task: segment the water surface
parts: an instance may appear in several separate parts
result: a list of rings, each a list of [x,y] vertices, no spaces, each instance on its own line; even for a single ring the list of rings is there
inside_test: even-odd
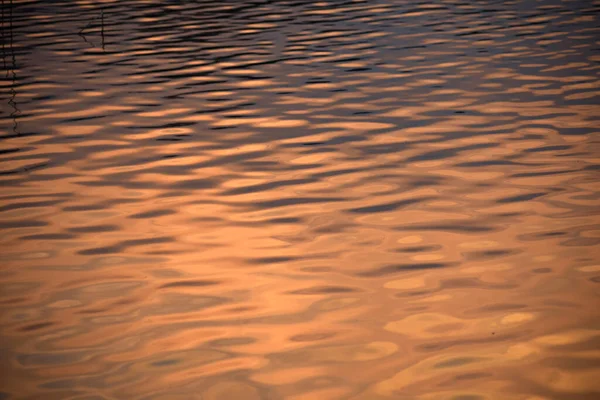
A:
[[[599,52],[600,1],[399,1],[232,1],[81,1],[3,0],[3,65],[0,114],[0,364],[0,399],[145,400],[171,399],[412,400],[579,400],[600,398],[600,291],[600,159]]]

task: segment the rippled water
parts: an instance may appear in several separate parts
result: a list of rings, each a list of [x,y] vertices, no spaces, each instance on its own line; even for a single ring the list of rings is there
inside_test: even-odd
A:
[[[0,299],[1,399],[245,399],[317,399],[531,400],[600,398],[600,210],[599,1],[397,1],[198,1],[166,0],[76,1],[4,0],[2,10],[3,57],[0,153]]]

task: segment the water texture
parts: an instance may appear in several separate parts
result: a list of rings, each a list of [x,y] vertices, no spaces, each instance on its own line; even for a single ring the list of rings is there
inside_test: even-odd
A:
[[[384,0],[361,1],[3,0],[0,136],[0,399],[55,400],[258,400],[387,400],[579,400],[600,398],[600,1]]]

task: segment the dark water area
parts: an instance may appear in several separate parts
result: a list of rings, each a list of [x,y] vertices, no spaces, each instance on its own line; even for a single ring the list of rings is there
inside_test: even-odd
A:
[[[363,1],[3,0],[0,98],[0,399],[55,400],[281,400],[592,400],[600,397],[600,1],[384,0]]]

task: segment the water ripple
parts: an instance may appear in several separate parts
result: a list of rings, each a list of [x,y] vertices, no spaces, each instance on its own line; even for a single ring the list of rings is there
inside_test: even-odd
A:
[[[599,148],[598,1],[462,1],[404,2],[387,0],[269,1],[6,0],[2,2],[2,57],[0,124],[0,240],[1,368],[0,399],[352,399],[588,399],[599,397],[597,300],[600,277]]]

